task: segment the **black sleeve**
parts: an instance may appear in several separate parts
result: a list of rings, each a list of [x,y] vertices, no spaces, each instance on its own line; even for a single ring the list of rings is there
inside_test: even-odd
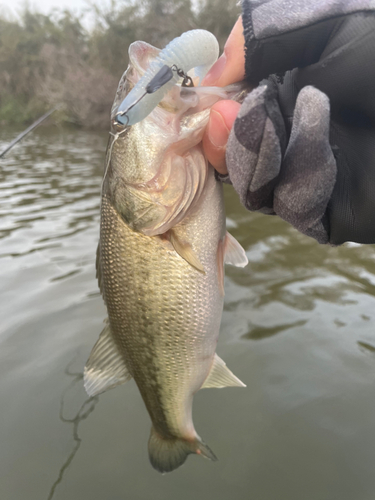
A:
[[[375,244],[375,4],[370,0],[330,0],[315,3],[310,0],[243,0],[243,20],[246,50],[246,77],[254,85],[259,85],[267,90],[260,95],[253,92],[248,96],[232,131],[227,150],[227,161],[230,178],[247,208],[277,214],[305,233],[323,243],[340,244],[347,241]],[[251,176],[243,163],[251,164]]]

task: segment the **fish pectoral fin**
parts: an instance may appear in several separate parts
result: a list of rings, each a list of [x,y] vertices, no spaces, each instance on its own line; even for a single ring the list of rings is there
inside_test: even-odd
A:
[[[205,271],[200,261],[194,251],[192,247],[189,243],[178,238],[172,229],[169,233],[169,238],[176,252],[186,261],[192,266],[199,271],[205,274]]]
[[[227,231],[224,244],[224,263],[227,264],[233,265],[237,267],[245,267],[248,263],[248,259],[246,255],[245,251],[238,241]]]
[[[214,360],[210,372],[201,388],[212,388],[235,387],[246,387],[246,385],[231,372],[228,368],[223,360],[215,353]]]
[[[220,292],[224,297],[224,264],[229,264],[233,265],[237,267],[244,267],[248,264],[248,260],[245,251],[239,243],[230,233],[226,232],[226,234],[223,238],[219,240],[217,252],[217,261],[218,283]]]
[[[105,326],[92,350],[84,370],[84,386],[89,396],[94,396],[107,390],[127,382],[131,377],[128,371],[123,358],[114,342],[108,320],[108,324]]]

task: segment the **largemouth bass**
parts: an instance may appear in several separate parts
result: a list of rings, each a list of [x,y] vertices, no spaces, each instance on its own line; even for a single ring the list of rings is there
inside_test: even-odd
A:
[[[149,449],[150,464],[160,472],[169,472],[180,466],[192,452],[216,461],[215,455],[196,433],[192,418],[193,395],[203,387],[245,386],[215,353],[223,307],[224,285],[224,262],[242,266],[247,264],[246,254],[236,240],[226,232],[222,185],[215,179],[214,170],[206,161],[200,144],[212,105],[217,101],[234,95],[239,89],[200,88],[184,88],[174,81],[167,92],[161,95],[159,104],[144,118],[131,125],[123,125],[116,120],[121,104],[146,74],[150,64],[161,58],[163,52],[143,42],[135,42],[129,49],[130,64],[120,82],[112,111],[112,127],[102,188],[100,238],[97,255],[97,274],[100,288],[108,310],[107,324],[93,349],[85,369],[85,386],[89,395],[97,394],[134,378],[152,421]],[[132,110],[145,105],[140,99]],[[181,62],[173,55],[176,66]],[[201,29],[194,36],[201,36]]]

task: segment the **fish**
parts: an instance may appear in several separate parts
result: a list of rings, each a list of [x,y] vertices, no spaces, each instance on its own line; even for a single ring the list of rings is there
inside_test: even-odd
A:
[[[122,384],[133,378],[138,387],[152,422],[148,448],[151,465],[161,473],[170,472],[183,464],[189,454],[198,454],[215,462],[216,456],[195,431],[192,416],[193,395],[200,389],[214,387],[245,386],[229,369],[216,353],[224,296],[224,262],[243,267],[248,262],[244,249],[226,230],[222,184],[216,179],[213,167],[209,165],[203,153],[201,142],[212,105],[219,100],[238,95],[239,88],[222,89],[198,86],[203,76],[192,67],[201,62],[206,72],[213,62],[202,62],[200,53],[186,65],[175,55],[183,47],[183,56],[192,49],[190,43],[202,48],[202,30],[194,30],[192,36],[176,42],[170,60],[160,50],[144,42],[134,42],[129,49],[129,65],[119,84],[111,114],[111,128],[102,187],[100,233],[96,264],[99,287],[108,311],[105,326],[91,353],[84,370],[84,385],[90,397]],[[180,76],[170,83],[167,89],[158,89],[159,95],[150,105],[139,97],[139,86],[144,86],[167,64],[181,69]],[[181,86],[181,76],[189,74],[198,87]],[[118,121],[120,107],[134,114],[123,122]],[[143,106],[150,106],[146,114]]]

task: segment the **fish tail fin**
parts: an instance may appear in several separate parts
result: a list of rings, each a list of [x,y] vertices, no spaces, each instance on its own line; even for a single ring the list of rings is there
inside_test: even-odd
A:
[[[198,454],[213,461],[217,461],[217,458],[210,448],[197,437],[193,440],[189,440],[181,438],[164,438],[159,435],[152,426],[148,446],[150,463],[156,470],[162,473],[170,472],[176,469],[184,463],[188,455],[193,453]]]

